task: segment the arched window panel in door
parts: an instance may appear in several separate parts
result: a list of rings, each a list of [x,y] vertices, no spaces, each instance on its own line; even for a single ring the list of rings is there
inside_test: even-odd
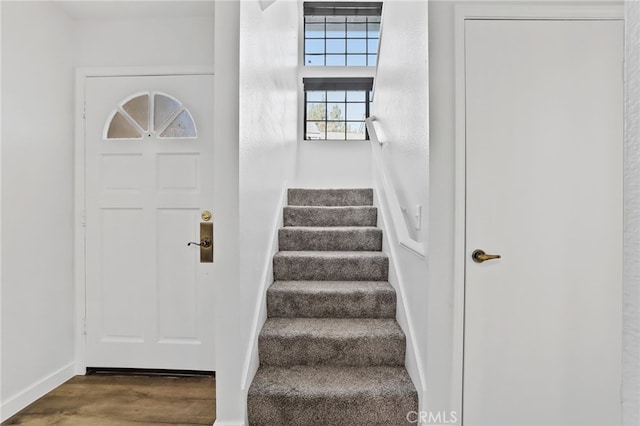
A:
[[[183,109],[169,124],[162,132],[160,135],[161,138],[197,138],[197,133],[196,127],[192,117],[188,110]]]
[[[106,139],[142,139],[142,133],[119,111],[115,111],[110,121],[106,134]]]
[[[156,93],[154,96],[154,130],[158,131],[164,127],[172,116],[173,117],[182,104],[176,99],[166,94]]]
[[[137,96],[127,101],[122,105],[122,109],[139,125],[144,132],[147,132],[149,128],[149,94],[145,94],[143,95]]]
[[[197,138],[196,126],[191,114],[178,99],[166,94],[150,92],[137,93],[123,99],[113,110],[106,121],[104,131],[104,138],[108,140],[141,139],[146,135],[150,138],[157,137],[164,139]]]

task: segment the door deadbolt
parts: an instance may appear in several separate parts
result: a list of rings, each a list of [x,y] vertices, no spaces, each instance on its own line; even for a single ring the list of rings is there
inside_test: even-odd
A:
[[[496,255],[486,254],[483,250],[477,249],[475,250],[474,250],[471,256],[473,261],[477,263],[482,263],[488,260],[499,259],[502,257],[500,255]]]

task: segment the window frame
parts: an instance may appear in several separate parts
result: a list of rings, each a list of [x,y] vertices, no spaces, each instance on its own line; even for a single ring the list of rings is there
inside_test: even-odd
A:
[[[362,120],[349,120],[347,114],[349,104],[364,104],[365,110],[365,119],[370,116],[370,107],[372,99],[373,77],[335,78],[311,78],[303,78],[303,94],[304,98],[303,105],[303,140],[338,141],[364,141],[369,140],[369,135],[365,125],[364,128],[364,139],[352,139],[348,138],[348,123],[365,123],[364,119]],[[329,101],[327,95],[322,102],[314,101],[310,103],[325,103],[325,116],[324,120],[309,120],[307,115],[309,103],[307,93],[316,91],[321,92],[329,92],[334,91],[341,92],[345,92],[345,97],[344,101]],[[308,122],[325,122],[324,138],[316,139],[308,138],[307,129]],[[332,139],[328,138],[328,124],[333,122],[344,123],[345,127],[344,131],[345,135],[344,139]],[[328,106],[331,103],[343,103],[346,107],[343,120],[330,120],[328,116],[329,115]],[[364,92],[364,101],[349,101],[347,92]]]
[[[298,16],[299,21],[298,58],[298,118],[298,142],[323,142],[358,143],[368,140],[369,136],[365,125],[365,139],[307,139],[307,96],[306,91],[310,91],[309,85],[305,91],[304,81],[308,79],[324,80],[333,79],[341,79],[348,83],[364,79],[374,80],[376,73],[377,63],[373,66],[305,66],[305,15],[304,10],[309,11],[311,6],[316,7],[328,8],[345,16],[352,12],[353,8],[372,7],[378,8],[380,16],[380,28],[378,34],[378,53],[379,53],[384,21],[382,14],[382,2],[319,2],[304,2]],[[372,101],[375,95],[374,84],[368,89],[367,116],[371,115]],[[357,87],[347,87],[339,89],[349,91],[358,90]],[[356,11],[356,16],[365,12]],[[346,126],[346,111],[345,109],[344,121]]]
[[[303,3],[302,26],[302,67],[320,68],[325,67],[376,67],[381,31],[383,2],[330,2],[316,1]],[[314,53],[309,55],[322,58],[323,65],[307,65],[307,40],[323,40],[323,53]],[[307,16],[323,17],[323,38],[314,37],[307,39]],[[338,18],[344,18],[344,37],[328,37],[327,24],[328,18]],[[364,37],[349,37],[349,17],[365,18],[364,24],[365,28]],[[344,53],[337,52],[329,53],[327,47],[327,40],[344,40]],[[348,51],[349,40],[364,40],[365,48],[364,53],[360,52],[354,53]],[[344,65],[327,65],[327,57],[344,57]],[[354,57],[363,56],[365,65],[349,65],[349,56]],[[377,24],[378,30],[375,37],[370,37],[369,30],[369,24]],[[376,53],[369,51],[369,40],[377,40]],[[377,18],[377,22],[369,22],[369,18]],[[375,60],[374,63],[369,63],[373,56]]]

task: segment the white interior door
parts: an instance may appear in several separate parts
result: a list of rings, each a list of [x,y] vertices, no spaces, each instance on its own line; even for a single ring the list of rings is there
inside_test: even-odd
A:
[[[86,362],[89,367],[175,369],[190,370],[214,370],[213,301],[216,269],[212,263],[200,263],[200,248],[186,244],[200,241],[199,226],[203,210],[214,211],[213,150],[213,75],[191,75],[182,76],[96,77],[85,80],[86,124],[86,259]]]
[[[623,165],[623,25],[622,21],[467,20],[465,27],[466,106],[466,257],[463,421],[465,425],[620,425],[621,329]],[[472,252],[478,248],[502,258],[477,263],[472,260]]]

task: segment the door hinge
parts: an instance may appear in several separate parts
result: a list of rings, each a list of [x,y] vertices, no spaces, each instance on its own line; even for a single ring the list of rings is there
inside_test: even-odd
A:
[[[87,322],[86,317],[83,318],[82,329],[82,334],[86,336],[87,334]]]
[[[86,226],[86,212],[83,212],[81,218],[81,225],[84,229]]]
[[[82,112],[82,118],[85,119],[86,119],[86,103],[87,102],[83,103]]]

